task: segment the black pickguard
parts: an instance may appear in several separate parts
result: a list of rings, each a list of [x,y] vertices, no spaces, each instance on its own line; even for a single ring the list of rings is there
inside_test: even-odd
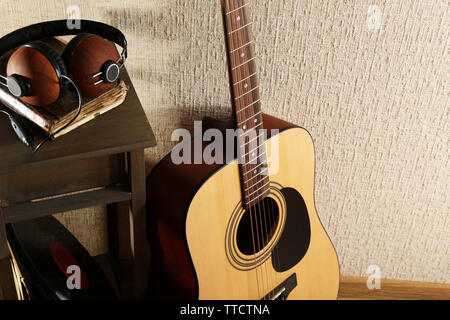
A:
[[[292,188],[284,188],[281,190],[286,202],[287,213],[286,220],[283,232],[279,240],[272,253],[272,262],[274,269],[278,272],[283,272],[288,270],[295,266],[305,255],[309,247],[311,235],[310,222],[306,205],[304,199],[298,191]]]

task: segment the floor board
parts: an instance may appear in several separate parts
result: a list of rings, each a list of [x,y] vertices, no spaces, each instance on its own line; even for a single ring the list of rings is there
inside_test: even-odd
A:
[[[368,300],[375,300],[379,299],[390,300],[430,300],[434,299],[445,300],[450,300],[450,285],[446,284],[439,284],[423,282],[406,281],[398,280],[381,279],[380,284],[380,289],[368,290],[366,282],[368,278],[358,277],[342,276],[341,278],[338,299],[349,300],[357,299]]]

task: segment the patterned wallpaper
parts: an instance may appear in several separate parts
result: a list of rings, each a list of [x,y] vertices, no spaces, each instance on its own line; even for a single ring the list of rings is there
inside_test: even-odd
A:
[[[314,137],[317,155],[316,202],[318,212],[336,248],[343,275],[363,275],[371,264],[378,266],[384,278],[450,283],[449,148],[449,91],[450,59],[449,55],[450,7],[448,1],[430,0],[337,0],[249,0],[253,16],[263,109],[268,113],[288,120],[308,129]],[[148,170],[173,147],[170,137],[173,130],[180,127],[191,128],[194,121],[206,115],[222,118],[230,117],[230,100],[223,31],[219,0],[73,1],[47,0],[38,2],[29,0],[15,1],[0,1],[3,25],[2,34],[28,24],[45,20],[64,18],[79,10],[81,17],[110,23],[118,27],[126,34],[130,46],[127,66],[158,141],[158,146],[146,153]],[[79,238],[92,254],[103,253],[107,247],[104,207],[57,215]]]

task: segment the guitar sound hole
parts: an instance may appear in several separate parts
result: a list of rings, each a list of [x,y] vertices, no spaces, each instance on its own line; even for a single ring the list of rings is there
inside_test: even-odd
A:
[[[255,205],[250,209],[245,211],[239,223],[236,236],[237,238],[237,246],[242,253],[246,255],[253,255],[263,250],[272,238],[277,227],[279,218],[279,210],[276,202],[271,197],[267,197]]]

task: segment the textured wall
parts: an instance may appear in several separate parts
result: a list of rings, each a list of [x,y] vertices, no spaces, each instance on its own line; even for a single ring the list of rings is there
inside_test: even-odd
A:
[[[374,1],[249,0],[254,18],[254,31],[262,91],[263,110],[309,129],[314,138],[317,154],[316,201],[318,212],[337,250],[343,275],[364,275],[368,266],[374,264],[381,268],[383,277],[390,278],[450,283],[449,152],[449,58],[449,2],[436,0]],[[230,115],[230,102],[219,0],[71,1],[50,0],[37,2],[28,1],[1,1],[3,33],[34,22],[68,16],[67,7],[78,4],[82,17],[110,23],[122,29],[130,44],[127,66],[158,140],[159,146],[147,153],[148,170],[174,145],[169,140],[172,130],[179,127],[192,127],[192,121],[207,115],[225,118]],[[94,254],[103,252],[106,247],[104,209],[98,208],[59,216]]]

